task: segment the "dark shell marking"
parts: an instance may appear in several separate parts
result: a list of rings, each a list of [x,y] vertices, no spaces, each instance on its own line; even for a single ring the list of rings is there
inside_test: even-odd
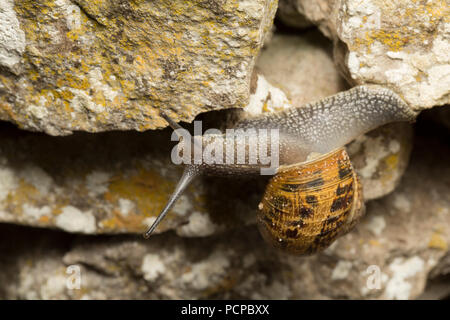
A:
[[[353,227],[360,216],[363,205],[360,186],[346,151],[341,148],[327,156],[310,163],[287,168],[286,170],[281,170],[268,183],[258,214],[259,225],[263,237],[275,246],[291,253],[300,254],[312,254],[326,248],[339,236],[349,231],[349,226]]]

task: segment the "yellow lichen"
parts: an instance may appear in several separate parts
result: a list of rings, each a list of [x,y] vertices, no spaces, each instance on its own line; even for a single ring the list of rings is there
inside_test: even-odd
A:
[[[276,0],[267,0],[265,11],[269,16],[256,19],[250,18],[244,10],[239,10],[239,1],[229,0],[219,3],[210,9],[209,4],[196,1],[134,1],[122,6],[111,0],[80,0],[75,3],[83,9],[67,13],[53,0],[25,1],[15,1],[15,8],[27,41],[27,46],[22,58],[25,73],[20,88],[21,99],[27,106],[31,104],[48,109],[53,119],[52,126],[56,123],[69,130],[80,129],[95,131],[109,128],[118,121],[117,110],[124,118],[133,119],[139,123],[133,127],[141,130],[152,129],[166,124],[156,117],[160,108],[178,108],[180,118],[192,119],[196,112],[211,102],[221,107],[242,107],[248,98],[247,84],[251,69],[246,70],[246,78],[232,79],[234,90],[216,94],[218,82],[231,80],[229,76],[221,67],[211,69],[211,63],[242,70],[241,63],[250,66],[257,55],[262,40],[261,27],[270,27],[272,15],[275,11]],[[95,104],[105,108],[101,115],[86,116],[85,109],[68,107],[76,100],[77,93],[57,95],[64,88],[81,90]],[[34,119],[29,118],[25,108],[10,108],[13,114],[7,118],[21,124]],[[89,80],[89,73],[94,70],[99,70],[104,78],[98,80],[103,86],[94,90]],[[120,97],[112,100],[105,99],[107,87],[118,93]],[[245,30],[245,41],[233,31],[239,26]],[[186,13],[190,14],[196,23],[186,23]],[[230,47],[226,43],[236,41],[242,45]],[[233,98],[223,100],[220,95],[227,95]],[[0,98],[0,105],[11,103]],[[40,101],[48,101],[43,106]],[[41,126],[42,120],[36,123]],[[76,24],[71,20],[79,20]],[[208,96],[207,100],[201,98]]]
[[[131,229],[135,231],[142,230],[142,220],[147,217],[156,216],[163,208],[174,188],[174,184],[161,176],[155,171],[142,168],[131,175],[127,176],[119,175],[111,179],[108,190],[104,195],[104,199],[109,202],[117,205],[120,199],[127,199],[133,201],[136,206],[136,212],[130,212],[126,218],[122,217],[120,213],[114,210],[114,217],[101,221],[106,228],[112,229],[117,227]]]
[[[355,37],[350,45],[350,49],[356,51],[365,50],[370,54],[372,45],[376,42],[381,44],[394,52],[402,50],[410,45],[425,46],[435,37],[437,25],[443,20],[450,21],[450,9],[445,0],[434,0],[425,2],[417,1],[410,1],[410,5],[405,7],[404,2],[392,2],[387,7],[385,2],[380,2],[378,6],[380,10],[380,24],[377,28],[366,26],[369,20],[366,15],[363,17],[360,35]]]
[[[445,239],[439,232],[436,232],[432,234],[428,244],[428,247],[430,248],[441,249],[439,250],[447,251],[448,247],[448,245]]]
[[[378,240],[374,239],[370,239],[369,242],[369,244],[376,247],[380,247],[381,245],[381,244]]]

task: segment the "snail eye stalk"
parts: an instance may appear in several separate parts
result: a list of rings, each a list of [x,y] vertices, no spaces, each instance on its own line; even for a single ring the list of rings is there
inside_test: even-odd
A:
[[[169,211],[174,205],[179,198],[187,187],[191,182],[199,173],[198,169],[193,165],[187,165],[174,191],[170,197],[167,203],[152,225],[148,229],[144,234],[144,238],[148,239],[153,232]],[[161,110],[160,116],[166,120],[169,124],[172,129],[176,132],[177,129],[183,129],[181,126],[168,116]],[[200,142],[196,139],[192,139],[194,145],[198,146]],[[178,137],[182,138],[181,136]]]
[[[166,112],[160,111],[160,116],[169,123],[170,127],[174,130],[180,129],[184,129],[183,128],[165,113]]]
[[[174,191],[170,197],[166,205],[159,215],[155,221],[150,227],[144,234],[144,238],[148,239],[153,232],[162,220],[173,206],[189,184],[197,175],[197,170],[192,166],[187,166],[184,171],[182,176],[179,181]]]

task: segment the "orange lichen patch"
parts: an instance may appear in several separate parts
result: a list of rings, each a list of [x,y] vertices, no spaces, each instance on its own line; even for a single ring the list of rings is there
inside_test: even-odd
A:
[[[400,31],[389,32],[385,30],[374,30],[370,31],[366,31],[362,37],[355,38],[352,46],[351,47],[352,50],[360,50],[362,46],[368,51],[366,52],[371,53],[371,45],[377,41],[388,47],[390,51],[399,51],[410,42],[410,38],[407,32],[404,36]]]
[[[55,216],[57,216],[61,214],[64,207],[65,207],[70,204],[70,201],[66,200],[62,200],[53,206],[52,213]]]
[[[121,231],[134,232],[138,233],[143,232],[145,227],[143,224],[144,216],[140,215],[130,212],[126,217],[122,216],[118,210],[112,210],[113,217],[101,221],[100,224],[104,232],[113,231]]]
[[[378,240],[374,239],[370,239],[369,242],[369,244],[376,247],[380,247],[381,245],[381,244]]]
[[[380,10],[379,27],[365,25],[369,23],[368,17],[363,17],[361,27],[361,32],[359,36],[355,37],[350,45],[350,49],[355,51],[366,50],[369,54],[371,51],[371,46],[375,41],[387,47],[392,51],[400,51],[411,44],[425,46],[433,39],[436,33],[437,26],[443,19],[450,22],[450,10],[446,1],[442,0],[426,1],[412,0],[408,6],[404,6],[404,2],[392,3],[387,6],[385,2],[379,1],[377,4]]]
[[[40,200],[40,194],[39,190],[32,185],[28,183],[24,180],[20,178],[17,188],[13,191],[9,193],[5,201],[8,207],[19,214],[22,214],[22,205],[26,203],[33,204]]]
[[[23,179],[19,179],[17,186],[14,190],[10,192],[4,201],[5,208],[14,215],[21,216],[21,219],[27,220],[27,217],[25,217],[28,213],[25,208],[24,205],[37,209],[41,209],[45,206],[49,206],[49,213],[41,216],[37,220],[40,224],[47,225],[51,225],[53,221],[53,217],[59,215],[64,207],[71,203],[68,199],[69,195],[56,198],[56,202],[54,202],[44,195],[33,185],[27,182]]]
[[[136,206],[136,213],[131,213],[131,222],[138,222],[138,217],[132,217],[135,215],[142,217],[156,216],[163,208],[174,188],[174,184],[163,177],[155,171],[146,169],[140,169],[133,174],[125,176],[121,174],[111,179],[108,192],[105,192],[104,199],[112,203],[118,203],[119,199],[127,199],[133,201]],[[115,219],[114,222],[109,222],[109,224],[120,224],[119,219]]]
[[[398,154],[393,154],[387,157],[386,156],[385,162],[387,166],[390,170],[395,170],[398,165],[399,161],[399,157]]]
[[[389,33],[384,30],[377,30],[371,32],[369,36],[368,34],[369,39],[376,40],[382,43],[386,46],[392,51],[398,51],[402,49],[410,40],[410,36],[403,35],[399,32],[393,32]]]
[[[427,78],[427,74],[424,72],[420,70],[419,70],[417,74],[414,76],[415,80],[419,82],[421,81],[425,81]]]
[[[45,215],[46,216],[42,216],[39,218],[39,222],[43,224],[48,224],[50,221],[50,217],[49,217]]]
[[[385,183],[389,184],[392,180],[398,173],[398,167],[400,163],[399,153],[395,153],[397,154],[392,154],[388,156],[381,160],[380,165],[381,167],[376,171],[380,172],[380,182]]]
[[[448,247],[448,245],[444,237],[438,232],[436,232],[432,234],[428,244],[428,247],[431,248],[439,249],[445,251],[447,251]]]
[[[7,114],[3,117],[26,126],[47,130],[54,134],[59,130],[65,132],[73,130],[107,131],[118,122],[117,110],[124,119],[130,119],[131,128],[152,129],[166,124],[155,117],[159,109],[183,106],[177,115],[184,120],[191,119],[207,105],[224,108],[241,107],[248,101],[247,87],[252,65],[262,43],[263,33],[270,28],[277,1],[273,0],[259,0],[262,7],[261,16],[250,14],[240,7],[239,2],[228,0],[216,5],[194,1],[135,1],[120,5],[111,0],[77,1],[70,10],[53,0],[25,1],[14,1],[14,6],[28,45],[22,57],[23,78],[20,84],[14,84],[21,90],[9,90],[19,95],[24,104],[12,107],[13,117]],[[48,109],[53,127],[47,126],[43,118],[29,118],[26,109],[31,104]],[[91,116],[92,110],[84,107],[91,102],[106,109],[99,115]],[[102,76],[97,87],[90,82],[90,73],[94,70],[99,70]],[[230,77],[224,70],[225,66],[239,71],[243,76]],[[57,92],[63,88],[81,90],[70,96],[66,91],[62,97]],[[106,95],[112,91],[117,92],[120,98],[109,100]],[[228,85],[221,88],[216,85],[225,81]],[[0,103],[11,104],[0,97]],[[89,101],[79,102],[79,97]],[[69,107],[73,101],[78,106]],[[228,43],[238,43],[229,47]],[[187,12],[192,19],[186,17]]]
[[[5,103],[1,103],[0,101],[0,113],[5,113],[11,120],[16,121],[17,117],[17,116],[13,109],[11,105]],[[1,82],[1,78],[0,80]]]

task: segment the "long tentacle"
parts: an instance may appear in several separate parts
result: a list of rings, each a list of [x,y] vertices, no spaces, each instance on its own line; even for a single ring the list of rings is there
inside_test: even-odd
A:
[[[182,176],[179,181],[175,189],[164,208],[158,216],[154,223],[150,227],[144,234],[145,239],[150,237],[150,236],[162,220],[173,206],[184,191],[191,182],[199,173],[195,165],[190,165],[185,168]]]
[[[184,191],[194,178],[199,174],[199,170],[197,166],[193,165],[187,165],[174,191],[170,197],[167,203],[157,218],[154,222],[144,234],[144,238],[149,238],[152,233],[174,205]],[[181,126],[168,116],[162,111],[160,111],[160,116],[166,120],[169,124],[176,134],[178,129],[183,129]],[[191,139],[195,146],[196,142],[197,144],[196,139]],[[184,136],[180,136],[181,139]]]

